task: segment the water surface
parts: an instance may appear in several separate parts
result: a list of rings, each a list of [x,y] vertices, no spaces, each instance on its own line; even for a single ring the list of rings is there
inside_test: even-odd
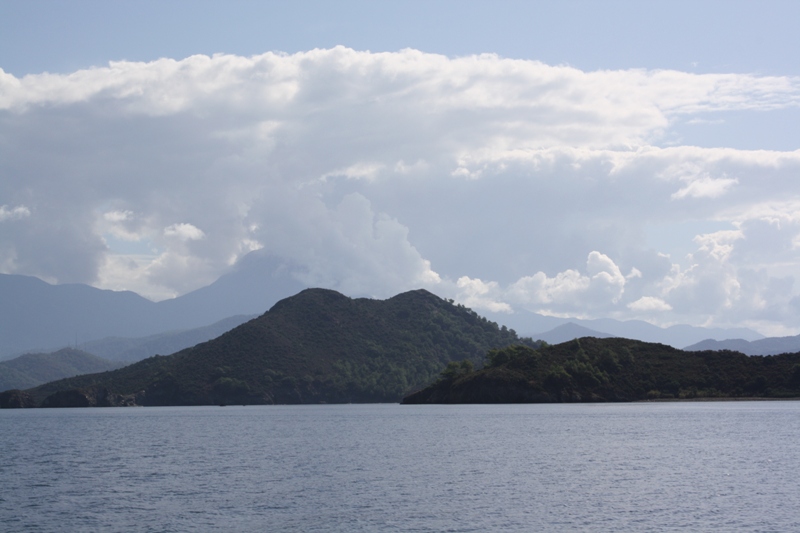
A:
[[[428,406],[370,405],[208,407],[0,410],[0,523],[4,531],[464,531],[800,531],[800,402],[700,402],[690,403]]]

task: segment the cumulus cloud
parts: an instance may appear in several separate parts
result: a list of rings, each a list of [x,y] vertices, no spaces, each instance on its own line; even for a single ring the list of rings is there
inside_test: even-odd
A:
[[[477,278],[473,279],[466,276],[462,276],[457,280],[456,285],[458,289],[458,299],[468,307],[479,310],[485,310],[496,312],[508,313],[512,311],[511,306],[507,303],[498,300],[502,297],[497,282],[485,282]]]
[[[19,78],[0,71],[0,270],[64,282],[86,282],[109,288],[133,288],[156,299],[179,294],[211,282],[249,251],[262,248],[299,266],[294,274],[309,284],[336,288],[353,295],[386,296],[421,285],[480,309],[509,312],[524,308],[555,314],[628,318],[641,315],[661,323],[788,324],[799,318],[793,279],[800,262],[798,214],[800,152],[667,145],[671,126],[728,114],[800,107],[800,79],[791,77],[634,70],[585,72],[571,67],[486,55],[452,58],[410,50],[376,54],[339,47],[293,54],[195,56],[142,63],[123,61],[67,74],[37,74]],[[676,229],[672,239],[651,240],[653,226]]]
[[[558,273],[552,277],[541,271],[529,276],[524,276],[509,286],[507,297],[513,302],[528,310],[563,315],[588,313],[599,308],[606,308],[618,302],[624,293],[626,281],[619,268],[608,256],[593,250],[588,256],[584,273],[571,269]]]

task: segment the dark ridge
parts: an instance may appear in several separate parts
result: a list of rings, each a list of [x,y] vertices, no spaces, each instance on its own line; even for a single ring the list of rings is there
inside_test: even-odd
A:
[[[278,302],[266,313],[212,340],[167,356],[155,356],[116,371],[82,376],[46,384],[27,391],[38,405],[192,405],[302,403],[397,402],[406,394],[431,382],[450,361],[467,361],[481,366],[488,350],[523,342],[514,332],[478,316],[475,312],[423,290],[411,291],[386,300],[352,299],[331,290],[309,289]]]
[[[551,346],[547,345],[534,349],[524,346],[514,346],[489,352],[485,367],[477,371],[450,365],[435,383],[404,398],[403,403],[513,403],[592,402],[683,399],[746,398],[800,398],[800,353],[765,356],[752,356],[730,351],[683,351],[664,345],[619,338],[599,338],[587,337]]]

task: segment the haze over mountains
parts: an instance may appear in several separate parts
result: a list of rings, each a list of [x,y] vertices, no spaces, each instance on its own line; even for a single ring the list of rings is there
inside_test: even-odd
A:
[[[51,285],[35,277],[0,274],[0,359],[7,359],[28,352],[47,352],[74,345],[108,359],[131,362],[156,354],[168,354],[212,338],[256,315],[262,314],[279,300],[297,293],[306,287],[292,275],[291,267],[260,252],[253,252],[241,260],[234,269],[210,285],[174,299],[154,303],[132,292],[113,292],[79,284]],[[666,344],[681,348],[709,339],[722,340],[740,338],[750,342],[763,339],[762,335],[747,329],[710,329],[685,325],[661,328],[643,321],[619,321],[611,319],[587,320],[550,317],[522,311],[513,314],[483,313],[489,319],[512,328],[520,334],[554,343],[582,336],[608,337],[613,336]]]
[[[619,337],[669,345],[681,349],[689,345],[708,339],[714,339],[721,340],[733,338],[743,338],[751,340],[764,339],[763,335],[746,328],[708,328],[685,325],[676,325],[666,328],[662,328],[640,320],[620,321],[612,319],[595,319],[591,320],[554,318],[523,312],[509,319],[507,325],[519,329],[526,335],[545,340],[553,328],[567,324],[571,324],[586,329],[582,333],[565,339],[569,340],[582,336],[609,337]],[[524,324],[526,319],[534,323],[555,324],[546,329],[542,325],[536,333],[530,333],[526,330],[511,324]],[[582,332],[576,328],[576,333]]]
[[[759,340],[749,341],[741,338],[722,340],[707,339],[692,345],[685,348],[688,351],[721,350],[737,351],[747,355],[755,356],[768,355],[773,355],[785,353],[792,353],[800,351],[800,335],[796,336],[778,337],[764,338]]]
[[[72,376],[106,371],[122,367],[122,363],[106,360],[84,351],[69,348],[65,348],[53,353],[32,353],[21,356],[8,361],[0,361],[0,391],[11,389],[24,389],[34,387],[43,383]]]
[[[171,300],[152,302],[132,292],[107,291],[80,284],[51,285],[35,277],[0,274],[0,359],[6,359],[27,352],[44,352],[75,345],[96,348],[97,354],[112,359],[131,361],[142,357],[118,355],[132,346],[116,346],[121,349],[113,353],[108,348],[110,343],[89,342],[114,337],[131,339],[210,326],[224,320],[230,320],[225,330],[237,325],[234,316],[262,314],[279,300],[297,293],[305,287],[290,275],[285,265],[261,254],[252,254],[238,263],[232,271],[208,286]],[[210,328],[214,337],[220,334],[219,328]],[[189,345],[209,339],[195,336],[198,340]]]

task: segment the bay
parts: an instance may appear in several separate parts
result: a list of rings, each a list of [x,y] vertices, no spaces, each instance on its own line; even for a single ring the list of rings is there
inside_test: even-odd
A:
[[[3,531],[454,531],[800,531],[800,402],[677,402],[673,403],[437,406],[349,405],[0,410],[0,522]]]

